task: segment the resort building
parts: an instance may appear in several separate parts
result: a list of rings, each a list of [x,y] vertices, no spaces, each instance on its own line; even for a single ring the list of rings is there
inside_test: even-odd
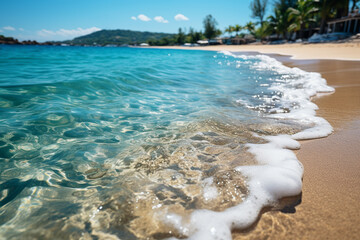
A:
[[[337,19],[332,20],[328,22],[328,32],[333,32],[331,33],[338,32],[342,32],[352,34],[360,33],[360,15],[358,11],[349,14],[348,16]]]

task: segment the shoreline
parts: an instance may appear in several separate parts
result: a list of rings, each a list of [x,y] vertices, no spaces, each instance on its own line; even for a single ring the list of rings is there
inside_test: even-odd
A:
[[[313,97],[312,101],[318,105],[317,115],[326,119],[334,127],[334,132],[328,137],[319,139],[300,141],[301,147],[297,154],[298,159],[304,166],[305,171],[303,179],[302,200],[293,213],[285,213],[278,211],[267,212],[263,214],[257,225],[249,231],[234,234],[233,239],[357,239],[360,233],[360,218],[358,214],[360,207],[359,201],[360,197],[360,165],[359,161],[360,151],[356,143],[360,143],[360,81],[357,77],[360,73],[360,61],[322,60],[294,60],[287,56],[275,55],[270,55],[289,67],[297,67],[305,71],[318,72],[327,80],[328,85],[336,88],[333,94]]]
[[[169,49],[209,50],[218,51],[223,50],[237,52],[252,53],[257,52],[271,56],[289,67],[296,67],[309,72],[318,72],[327,80],[327,84],[335,88],[335,93],[327,95],[313,97],[312,101],[318,105],[317,115],[326,119],[334,127],[334,132],[328,137],[319,139],[300,141],[301,149],[296,152],[298,159],[304,166],[305,171],[303,179],[303,185],[301,203],[295,207],[293,212],[270,211],[263,214],[257,223],[247,230],[233,232],[233,239],[357,239],[360,234],[360,218],[359,214],[360,204],[360,164],[359,160],[360,150],[356,143],[360,143],[360,78],[360,44],[338,44],[335,50],[332,44],[313,44],[284,46],[274,45],[241,47],[235,46],[215,46],[195,48],[179,47],[173,47]]]
[[[297,43],[289,44],[267,45],[217,45],[193,47],[175,46],[166,46],[140,47],[143,48],[172,49],[193,50],[221,51],[240,52],[248,52],[259,53],[269,55],[273,55],[277,54],[281,55],[288,56],[292,59],[301,60],[316,60],[314,59],[330,60],[360,61],[360,42],[349,42],[345,43],[327,43],[305,44]]]

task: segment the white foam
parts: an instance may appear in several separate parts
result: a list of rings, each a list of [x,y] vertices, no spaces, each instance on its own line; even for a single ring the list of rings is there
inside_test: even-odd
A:
[[[240,166],[234,169],[240,172],[248,178],[249,195],[243,202],[236,206],[229,208],[222,212],[216,212],[208,210],[197,210],[192,213],[190,221],[186,224],[180,216],[172,214],[167,215],[168,223],[174,226],[182,233],[190,237],[188,239],[231,239],[231,229],[248,227],[255,222],[262,208],[266,206],[273,206],[279,199],[300,194],[302,190],[302,185],[303,167],[291,149],[300,149],[300,144],[294,139],[305,139],[323,137],[329,135],[332,131],[332,127],[325,119],[315,116],[317,107],[310,99],[319,92],[333,92],[334,89],[326,85],[326,81],[318,73],[308,73],[296,68],[289,68],[274,59],[263,55],[253,56],[235,56],[229,52],[223,52],[224,54],[233,56],[237,58],[247,59],[256,58],[262,60],[254,65],[257,70],[266,69],[270,69],[282,74],[287,74],[296,75],[297,79],[286,81],[276,81],[269,87],[273,90],[282,92],[281,100],[283,105],[290,105],[296,102],[297,109],[292,108],[289,113],[284,113],[272,114],[271,117],[282,119],[291,119],[310,127],[305,130],[291,136],[289,135],[268,136],[262,137],[269,142],[262,144],[247,144],[248,151],[255,156],[259,164],[255,166]],[[212,178],[204,180],[205,187],[204,194],[213,197],[216,193],[212,191]],[[293,86],[302,86],[301,88]]]
[[[203,196],[206,201],[208,201],[214,199],[218,196],[218,192],[216,187],[213,184],[213,177],[210,177],[203,180],[204,189],[203,187]]]
[[[316,138],[325,137],[332,133],[333,130],[330,124],[324,119],[316,116],[317,105],[311,102],[311,97],[321,93],[331,93],[335,91],[335,89],[327,85],[326,80],[318,73],[304,71],[298,68],[290,68],[285,66],[280,62],[268,56],[264,55],[249,56],[243,55],[235,55],[230,52],[224,51],[223,54],[228,55],[245,60],[254,59],[260,59],[261,61],[255,63],[252,67],[257,70],[272,70],[277,72],[280,74],[289,74],[296,77],[286,81],[274,81],[273,84],[267,89],[282,93],[282,97],[280,99],[282,106],[286,106],[291,110],[288,114],[279,109],[272,110],[279,114],[272,114],[271,117],[276,118],[294,120],[305,125],[311,125],[312,127],[293,135],[292,137],[298,140]],[[298,108],[292,108],[295,104]],[[244,103],[244,101],[239,101],[240,103]]]

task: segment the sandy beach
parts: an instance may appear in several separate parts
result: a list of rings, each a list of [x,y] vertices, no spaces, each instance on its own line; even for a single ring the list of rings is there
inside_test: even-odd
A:
[[[308,59],[319,59],[346,60],[355,60],[360,61],[360,41],[357,40],[344,43],[334,43],[312,44],[305,44],[295,43],[291,44],[271,45],[251,45],[253,44],[245,45],[218,45],[194,47],[173,46],[161,47],[150,47],[153,48],[167,48],[174,49],[197,50],[222,51],[245,52],[256,52],[266,54],[275,54],[286,55],[291,57],[291,59],[303,60]]]
[[[300,204],[291,211],[272,211],[264,213],[258,223],[246,231],[233,233],[233,239],[358,239],[360,235],[360,173],[360,150],[359,146],[360,138],[360,43],[329,43],[327,44],[300,44],[266,45],[220,46],[198,47],[192,49],[212,50],[216,51],[223,50],[241,52],[258,52],[271,55],[288,66],[301,68],[306,71],[319,72],[327,80],[328,84],[337,90],[334,94],[316,97],[312,99],[319,107],[317,114],[328,120],[334,128],[334,133],[326,138],[301,142],[301,148],[297,153],[298,159],[303,163],[305,170],[303,181],[303,190]],[[176,47],[182,49],[190,49],[185,47]]]

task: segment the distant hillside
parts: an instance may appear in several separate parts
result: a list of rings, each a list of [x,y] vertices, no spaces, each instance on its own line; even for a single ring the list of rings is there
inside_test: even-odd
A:
[[[74,40],[64,41],[64,43],[75,45],[112,45],[137,44],[145,42],[148,40],[159,40],[165,37],[169,38],[174,36],[175,34],[160,33],[150,32],[145,32],[126,30],[102,30],[83,36],[72,39]]]

